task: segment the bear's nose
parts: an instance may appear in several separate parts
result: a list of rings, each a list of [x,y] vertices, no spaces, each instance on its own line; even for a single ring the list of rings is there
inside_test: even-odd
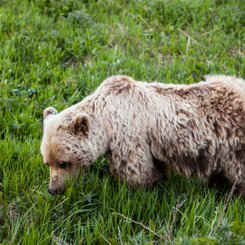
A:
[[[64,189],[58,189],[60,188],[55,189],[51,188],[48,188],[48,190],[49,194],[54,195],[60,195],[64,194]]]

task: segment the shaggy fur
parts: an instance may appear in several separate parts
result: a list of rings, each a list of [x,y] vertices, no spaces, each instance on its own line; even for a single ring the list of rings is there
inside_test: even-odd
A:
[[[45,162],[50,165],[50,184],[49,188],[51,193],[64,190],[66,178],[75,176],[81,166],[88,166],[103,154],[107,153],[111,172],[120,179],[125,180],[131,184],[136,185],[150,186],[163,177],[166,173],[168,166],[187,176],[195,176],[214,180],[214,176],[223,176],[236,185],[241,194],[245,197],[245,84],[243,80],[238,78],[222,76],[206,76],[206,81],[191,85],[175,85],[169,84],[136,82],[131,78],[124,76],[114,76],[105,80],[94,93],[79,103],[59,113],[53,108],[47,108],[44,112],[44,132],[41,149],[42,154]]]

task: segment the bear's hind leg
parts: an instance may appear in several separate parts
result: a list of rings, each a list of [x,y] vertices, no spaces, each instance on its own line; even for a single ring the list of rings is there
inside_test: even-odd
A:
[[[240,195],[245,201],[245,182],[238,184],[236,188],[236,191],[238,195]]]
[[[239,172],[238,179],[240,180],[237,186],[237,190],[244,200],[245,200],[245,165],[243,161],[243,165],[242,163],[241,168]]]
[[[235,194],[240,195],[245,199],[245,165],[243,164],[239,164],[239,162],[236,166],[236,168],[233,167],[232,172],[230,167],[226,173],[225,171],[225,175],[229,180],[230,181]]]

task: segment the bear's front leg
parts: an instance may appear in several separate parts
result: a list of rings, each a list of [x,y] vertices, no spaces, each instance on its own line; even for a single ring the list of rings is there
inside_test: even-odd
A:
[[[140,185],[140,186],[149,187],[158,181],[165,178],[166,180],[166,165],[160,168],[154,164],[154,160],[150,153],[148,155],[146,151],[132,151],[132,149],[123,154],[119,151],[110,151],[108,154],[108,158],[110,169],[113,175],[119,179],[127,182],[131,185],[135,186]]]

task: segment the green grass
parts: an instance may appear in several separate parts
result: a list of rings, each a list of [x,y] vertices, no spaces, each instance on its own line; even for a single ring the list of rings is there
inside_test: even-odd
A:
[[[136,0],[132,1],[114,0],[91,0],[87,1],[71,0],[1,0],[0,5],[0,196],[0,243],[5,244],[171,244],[245,244],[245,201],[237,197],[230,198],[229,193],[220,194],[215,190],[210,190],[200,181],[181,177],[175,174],[165,183],[161,183],[150,190],[134,189],[113,179],[109,172],[105,158],[101,158],[76,181],[70,184],[64,196],[51,197],[47,191],[49,171],[43,164],[39,149],[42,135],[42,110],[51,105],[61,110],[81,100],[90,93],[107,77],[113,74],[125,74],[140,80],[152,81],[156,80],[168,83],[191,83],[201,80],[204,74],[219,74],[234,75],[245,78],[245,5],[243,0],[181,0]]]

